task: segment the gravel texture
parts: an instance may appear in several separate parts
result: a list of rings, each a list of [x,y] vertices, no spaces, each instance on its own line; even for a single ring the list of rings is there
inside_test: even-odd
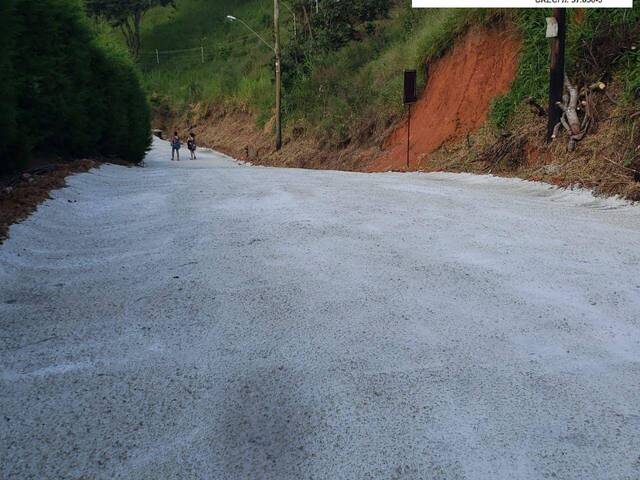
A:
[[[453,174],[367,174],[263,168],[237,164],[222,155],[202,152],[199,161],[170,162],[168,145],[157,140],[144,169],[108,165],[74,177],[29,219],[11,228],[10,237],[0,249],[0,478],[7,479],[490,479],[640,479],[640,207],[522,181]]]

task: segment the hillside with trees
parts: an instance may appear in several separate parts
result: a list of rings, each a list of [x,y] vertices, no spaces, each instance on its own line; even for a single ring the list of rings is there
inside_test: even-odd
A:
[[[569,10],[565,66],[570,80],[580,92],[579,118],[584,119],[585,89],[596,83],[606,88],[589,96],[589,125],[577,147],[568,152],[564,129],[558,132],[559,140],[545,144],[544,121],[549,84],[549,41],[545,36],[545,20],[551,10],[412,10],[409,1],[356,0],[351,2],[295,0],[281,6],[283,90],[284,149],[276,153],[272,147],[274,100],[273,53],[259,37],[273,41],[273,2],[249,0],[239,2],[191,0],[177,0],[172,7],[151,9],[142,25],[139,63],[152,104],[155,126],[167,129],[194,129],[207,144],[247,160],[263,164],[358,170],[406,169],[396,161],[386,161],[394,136],[400,136],[407,114],[401,100],[403,69],[417,69],[422,98],[428,97],[430,76],[442,62],[459,62],[451,56],[470,34],[481,43],[497,32],[515,39],[513,65],[503,65],[514,72],[505,89],[492,87],[489,77],[485,86],[496,93],[475,115],[472,129],[449,132],[445,140],[429,151],[415,151],[411,169],[468,171],[512,175],[566,185],[582,185],[607,193],[619,193],[635,199],[640,193],[635,179],[640,168],[638,113],[640,92],[640,8]],[[464,102],[477,95],[451,78],[445,82],[458,90],[445,95],[463,114],[476,108]],[[461,52],[472,60],[480,51]],[[228,15],[241,19],[244,24],[227,21]],[[439,118],[430,118],[422,123],[438,123]],[[416,131],[422,137],[431,133]],[[495,50],[489,43],[484,49]]]
[[[271,143],[274,124],[273,1],[177,0],[110,2],[84,0],[85,11],[92,17],[89,33],[86,20],[78,17],[74,22],[87,38],[68,65],[70,82],[57,78],[60,87],[77,92],[61,111],[69,113],[69,122],[58,122],[53,129],[43,128],[49,100],[41,98],[45,114],[37,116],[40,126],[18,118],[21,108],[4,109],[3,146],[16,144],[7,140],[15,125],[30,125],[25,150],[36,150],[43,145],[75,156],[97,152],[139,159],[146,140],[133,142],[107,131],[111,126],[140,138],[132,113],[146,111],[143,104],[126,114],[117,113],[119,102],[109,102],[114,108],[91,118],[106,119],[89,133],[70,134],[74,125],[86,126],[87,109],[100,113],[100,96],[110,96],[106,89],[140,98],[141,91],[133,63],[137,65],[152,111],[154,127],[195,131],[203,143],[252,162],[274,165],[357,170],[406,169],[399,155],[407,112],[401,101],[403,69],[417,69],[421,102],[429,98],[434,82],[453,87],[442,97],[441,113],[416,119],[416,127],[443,124],[447,112],[455,125],[428,142],[413,141],[410,170],[448,170],[520,176],[565,185],[583,185],[607,193],[620,193],[635,199],[640,193],[636,180],[640,168],[638,108],[640,93],[640,8],[569,10],[566,61],[567,75],[579,94],[578,118],[587,126],[579,141],[568,150],[565,129],[558,130],[558,140],[545,144],[544,121],[548,91],[549,41],[545,36],[545,20],[550,10],[412,10],[409,0],[381,1],[295,0],[281,3],[284,148],[275,152]],[[82,58],[83,50],[98,60],[88,61],[97,72],[107,62],[124,75],[99,75],[112,80],[99,95],[89,95],[98,106],[80,100],[84,94],[78,84],[90,82],[86,72],[73,76],[74,62]],[[456,71],[448,67],[465,59],[487,73],[482,77],[470,77],[473,88],[460,84],[459,78],[438,78],[438,71]],[[29,94],[28,85],[18,79],[39,73],[20,70],[17,82],[9,80],[3,102],[18,106]],[[509,63],[493,68],[496,55],[483,59],[483,53],[502,50],[514,53]],[[9,44],[21,28],[19,18],[3,33]],[[51,4],[78,14],[77,3],[51,0]],[[26,58],[27,44],[22,41],[11,58]],[[429,137],[432,132],[415,130],[416,139]],[[493,39],[509,39],[510,44],[490,45]],[[42,9],[26,2],[22,11]],[[596,92],[584,90],[595,84],[605,86]],[[48,138],[38,138],[43,131],[51,132]],[[133,129],[126,126],[126,121],[134,121]],[[497,70],[503,74],[501,79],[494,78]],[[60,125],[72,125],[61,133]],[[120,50],[129,50],[129,60]],[[459,119],[471,115],[468,123]]]

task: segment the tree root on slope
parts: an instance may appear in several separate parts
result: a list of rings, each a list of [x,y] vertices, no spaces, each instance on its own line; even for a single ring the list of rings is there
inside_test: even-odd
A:
[[[607,85],[601,82],[597,82],[579,91],[577,87],[573,85],[565,73],[564,84],[566,91],[563,96],[563,102],[555,102],[563,112],[560,121],[555,126],[553,131],[552,138],[557,138],[562,126],[567,132],[568,136],[568,151],[574,151],[578,141],[582,140],[588,132],[595,119],[595,110],[593,101],[591,97],[593,92],[598,91],[603,91]]]

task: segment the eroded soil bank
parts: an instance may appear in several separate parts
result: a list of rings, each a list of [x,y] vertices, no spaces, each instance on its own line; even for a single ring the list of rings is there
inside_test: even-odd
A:
[[[428,161],[429,155],[446,142],[459,139],[476,130],[486,122],[492,102],[496,95],[507,93],[516,73],[520,39],[514,30],[474,28],[445,55],[429,68],[429,78],[425,90],[413,108],[411,123],[409,157],[410,169],[421,169]],[[403,121],[386,141],[384,153],[370,165],[370,169],[378,171],[406,169],[407,122]]]

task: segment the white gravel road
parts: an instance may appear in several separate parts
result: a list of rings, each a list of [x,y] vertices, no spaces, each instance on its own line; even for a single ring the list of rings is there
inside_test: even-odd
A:
[[[640,479],[640,207],[532,183],[467,175],[437,174],[365,174],[249,167],[209,152],[196,161],[170,162],[167,144],[157,141],[144,169],[108,165],[74,177],[28,220],[11,228],[9,240],[0,248],[0,478],[5,479],[541,479]]]

